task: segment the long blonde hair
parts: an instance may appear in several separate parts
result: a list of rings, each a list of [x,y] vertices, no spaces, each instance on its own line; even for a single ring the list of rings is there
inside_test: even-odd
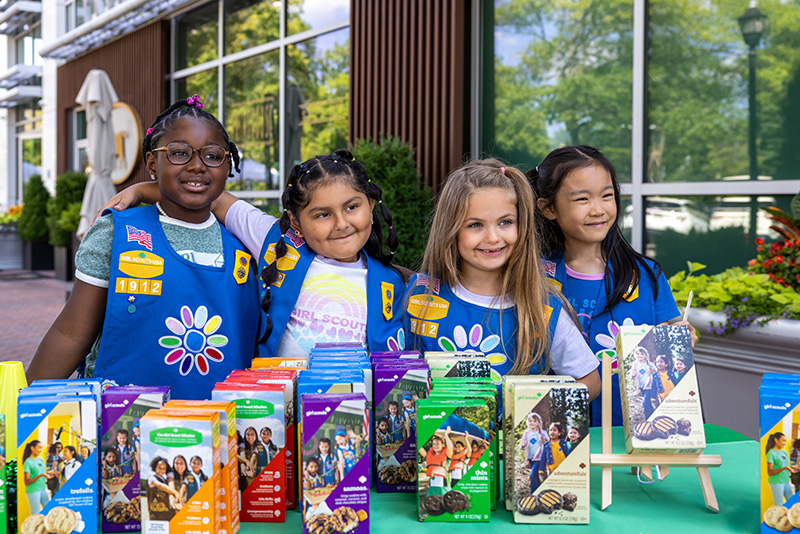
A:
[[[469,198],[480,189],[497,188],[513,191],[516,197],[518,237],[503,274],[499,296],[510,294],[514,297],[517,317],[517,343],[513,365],[510,374],[528,374],[532,365],[542,360],[549,347],[547,304],[553,290],[543,274],[540,262],[539,243],[534,220],[535,212],[534,194],[524,175],[517,169],[505,166],[494,158],[470,162],[450,173],[438,199],[421,268],[422,272],[439,279],[452,287],[461,281],[460,258],[458,252],[458,234],[466,220]],[[502,331],[502,313],[498,330]]]

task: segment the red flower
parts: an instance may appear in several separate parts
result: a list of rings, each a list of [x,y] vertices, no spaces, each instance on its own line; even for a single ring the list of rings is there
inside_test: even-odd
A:
[[[783,261],[783,257],[781,255],[777,255],[775,258],[775,262],[778,263],[782,263]]]
[[[763,238],[759,237],[758,236],[755,240],[755,243],[758,245],[763,245],[765,242]]]

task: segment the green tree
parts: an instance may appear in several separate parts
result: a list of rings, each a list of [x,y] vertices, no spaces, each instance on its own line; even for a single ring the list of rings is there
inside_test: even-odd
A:
[[[17,223],[20,238],[24,241],[38,243],[46,243],[48,239],[47,212],[47,206],[50,199],[50,195],[39,175],[33,175],[26,185],[23,201],[23,208],[22,213]]]

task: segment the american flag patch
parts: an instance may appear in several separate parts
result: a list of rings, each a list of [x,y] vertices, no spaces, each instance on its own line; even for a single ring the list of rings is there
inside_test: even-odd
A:
[[[292,243],[296,247],[302,246],[305,242],[302,238],[297,235],[291,227],[285,235]]]
[[[417,276],[417,280],[416,284],[425,287],[431,287],[434,293],[438,294],[440,287],[440,282],[438,278],[434,277],[429,277],[425,274],[420,274]]]
[[[152,251],[152,242],[151,235],[132,226],[126,224],[127,234],[127,241],[129,242],[133,241],[138,243],[143,246]]]
[[[553,262],[546,260],[543,263],[544,271],[550,276],[555,277],[556,271],[556,264]]]

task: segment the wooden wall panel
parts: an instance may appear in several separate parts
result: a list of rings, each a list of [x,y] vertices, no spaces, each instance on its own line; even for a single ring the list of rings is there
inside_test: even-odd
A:
[[[67,170],[70,132],[68,119],[71,110],[77,107],[75,99],[89,70],[99,68],[106,71],[121,101],[128,104],[139,114],[143,129],[148,128],[153,119],[168,105],[166,78],[168,71],[168,23],[156,22],[63,65],[57,69],[57,105],[58,137],[57,172],[61,174]],[[120,190],[134,183],[147,180],[148,176],[140,157],[138,163],[130,179],[116,187]]]
[[[468,151],[469,54],[468,3],[461,0],[352,0],[351,37],[350,142],[365,138],[376,139],[383,135],[398,136],[415,147],[419,169],[427,184],[437,189],[449,171],[460,164]]]

